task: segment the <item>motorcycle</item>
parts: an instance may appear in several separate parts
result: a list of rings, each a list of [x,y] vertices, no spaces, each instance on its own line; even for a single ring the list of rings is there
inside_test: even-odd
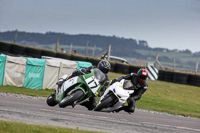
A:
[[[107,89],[106,90],[103,95],[100,99],[100,100],[98,104],[94,110],[95,111],[112,112],[116,111],[117,109],[121,107],[125,104],[127,99],[129,98],[130,94],[134,93],[134,87],[132,83],[128,80],[122,79],[120,82],[116,82],[110,85],[111,86]]]
[[[58,104],[59,104],[59,107],[63,108],[70,105],[73,107],[86,101],[91,97],[96,96],[100,93],[101,88],[102,88],[106,81],[106,77],[104,73],[98,69],[96,68],[92,69],[91,69],[90,73],[77,76],[71,78],[66,80],[62,85],[61,87],[58,86],[56,90],[47,98],[47,101],[46,101],[49,106],[54,106]]]

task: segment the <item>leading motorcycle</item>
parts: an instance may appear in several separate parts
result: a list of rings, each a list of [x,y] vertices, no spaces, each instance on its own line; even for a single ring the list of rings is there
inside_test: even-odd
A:
[[[95,111],[112,112],[116,111],[118,109],[123,106],[126,102],[127,99],[129,98],[130,94],[134,93],[134,87],[132,83],[128,80],[123,79],[119,82],[116,82],[109,86],[109,88],[107,88],[103,95],[100,99],[99,103],[98,104],[94,110]]]

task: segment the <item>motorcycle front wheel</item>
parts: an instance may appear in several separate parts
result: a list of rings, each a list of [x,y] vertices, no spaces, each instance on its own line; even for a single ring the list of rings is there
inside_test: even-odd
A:
[[[56,106],[54,105],[58,104],[55,100],[55,92],[54,92],[47,98],[46,103],[50,106]]]
[[[79,100],[80,98],[84,96],[84,92],[82,90],[78,90],[72,93],[72,94],[67,96],[59,103],[59,107],[63,108],[70,105],[73,105],[75,101]]]
[[[103,99],[101,103],[98,105],[97,106],[94,110],[95,111],[101,111],[102,109],[107,107],[113,103],[116,98],[117,97],[113,94],[112,94],[109,96],[105,97],[105,99]]]

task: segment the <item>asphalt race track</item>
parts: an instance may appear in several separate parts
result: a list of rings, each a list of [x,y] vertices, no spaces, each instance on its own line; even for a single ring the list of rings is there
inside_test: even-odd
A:
[[[84,130],[97,131],[105,132],[122,133],[200,133],[200,119],[177,116],[167,114],[144,110],[138,110],[133,114],[129,114],[125,112],[115,113],[110,113],[89,111],[85,108],[79,105],[74,108],[70,107],[64,108],[60,108],[57,106],[53,107],[49,107],[46,103],[46,98],[39,97],[39,98],[28,96],[13,94],[0,93],[0,120],[16,121],[20,122],[37,124],[42,125],[49,125],[56,126],[65,127]]]

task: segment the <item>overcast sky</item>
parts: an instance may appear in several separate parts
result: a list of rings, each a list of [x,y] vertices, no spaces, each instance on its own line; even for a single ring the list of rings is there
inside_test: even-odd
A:
[[[194,52],[200,51],[200,0],[0,0],[0,31],[12,31],[17,29],[20,31],[44,33],[49,31],[56,32],[60,32],[68,34],[94,34],[110,36],[114,35],[119,37],[130,38],[138,40],[146,40],[151,48],[158,47],[183,50],[188,49]]]

